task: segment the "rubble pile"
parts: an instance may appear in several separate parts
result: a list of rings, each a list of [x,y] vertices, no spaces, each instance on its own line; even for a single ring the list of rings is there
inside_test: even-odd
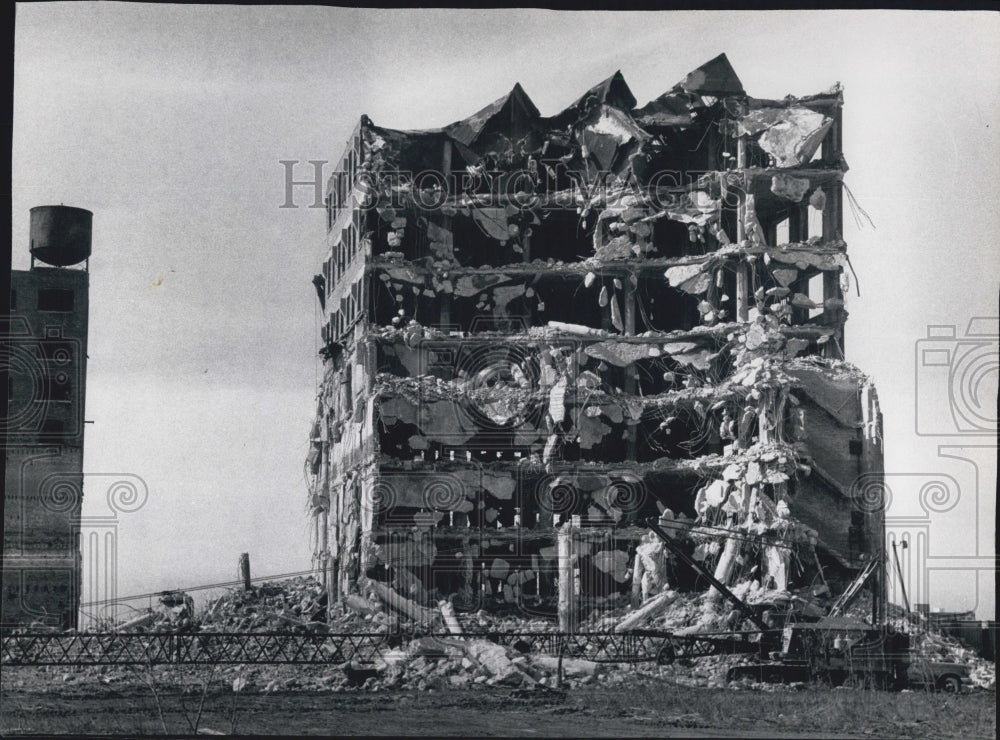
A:
[[[115,631],[132,632],[185,632],[196,630],[198,625],[193,599],[183,591],[165,591],[160,593],[157,605],[129,618],[115,626]]]
[[[321,631],[326,629],[327,613],[327,598],[325,590],[316,579],[300,577],[279,582],[263,584],[248,591],[240,589],[230,589],[223,595],[209,602],[200,617],[200,627],[205,630],[244,632],[250,631],[281,632]]]
[[[959,641],[951,637],[937,633],[929,631],[918,633],[912,637],[912,647],[923,656],[932,660],[942,662],[958,663],[968,666],[970,670],[970,678],[975,686],[985,689],[995,689],[996,684],[995,669],[995,662],[983,659],[972,650],[963,646]]]
[[[186,632],[199,631],[222,632],[302,632],[327,630],[326,594],[324,588],[313,578],[295,578],[279,582],[266,583],[247,590],[229,589],[222,595],[209,601],[204,609],[197,611],[192,598],[182,591],[161,592],[157,606],[118,623],[114,629],[121,632]],[[343,620],[342,631],[361,631],[362,619],[352,612]]]
[[[712,656],[687,664],[660,666],[650,662],[636,664],[600,662],[581,658],[522,652],[516,648],[478,639],[445,639],[426,637],[413,640],[403,648],[386,653],[383,660],[373,664],[346,664],[341,667],[344,674],[342,688],[439,690],[451,688],[469,688],[494,686],[535,690],[580,688],[599,684],[605,686],[654,678],[671,680],[682,686],[721,688],[727,686],[726,673],[740,659],[732,656]],[[742,682],[738,687],[749,687],[751,682]]]
[[[490,641],[477,639],[463,640],[459,639],[419,638],[408,643],[404,649],[393,651],[385,655],[385,667],[375,675],[357,674],[354,666],[344,667],[349,683],[363,680],[368,688],[414,688],[418,689],[456,687],[479,684],[526,688],[536,686],[555,687],[558,683],[559,660],[548,655],[525,654]],[[599,675],[598,664],[591,661],[576,659],[564,659],[562,668],[566,687],[573,687],[595,681]]]

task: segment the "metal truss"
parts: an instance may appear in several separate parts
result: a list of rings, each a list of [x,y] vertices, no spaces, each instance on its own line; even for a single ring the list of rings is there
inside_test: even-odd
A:
[[[386,634],[325,634],[227,633],[92,633],[71,635],[51,634],[24,634],[4,637],[0,646],[0,665],[130,665],[189,664],[328,664],[349,661],[370,662],[389,649]]]
[[[337,664],[349,661],[368,663],[415,637],[398,633],[348,633],[326,634],[260,633],[92,633],[72,634],[34,633],[4,636],[0,642],[0,665],[76,665],[247,664]],[[595,633],[491,632],[465,633],[460,637],[445,633],[425,634],[425,638],[440,639],[442,647],[459,639],[483,639],[502,644],[518,652],[581,658],[599,662],[631,662],[654,661],[668,663],[675,659],[702,657],[706,655],[753,652],[759,645],[748,640],[746,634],[679,636],[660,631],[633,631],[624,633]]]

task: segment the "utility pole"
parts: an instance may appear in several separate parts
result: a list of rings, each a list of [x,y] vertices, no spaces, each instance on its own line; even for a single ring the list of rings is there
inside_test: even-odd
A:
[[[247,553],[241,553],[239,561],[239,567],[245,591],[249,592],[251,588],[250,565],[249,554]]]

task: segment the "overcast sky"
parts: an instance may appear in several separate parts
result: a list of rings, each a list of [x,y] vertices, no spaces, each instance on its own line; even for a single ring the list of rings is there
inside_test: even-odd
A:
[[[995,446],[995,437],[917,436],[914,409],[918,394],[931,433],[951,428],[947,368],[918,368],[914,358],[928,325],[955,325],[960,340],[971,317],[997,315],[1000,156],[996,128],[1000,115],[1000,25],[997,14],[899,11],[564,13],[548,11],[364,10],[306,7],[148,5],[109,3],[42,3],[16,6],[12,210],[13,267],[28,268],[28,211],[35,205],[65,203],[94,211],[87,411],[85,516],[107,514],[100,473],[131,473],[148,483],[148,504],[119,519],[118,592],[126,594],[233,579],[239,553],[249,550],[255,575],[303,570],[310,557],[303,471],[319,373],[317,302],[311,280],[326,253],[323,210],[284,208],[284,159],[300,160],[299,180],[312,176],[306,160],[336,160],[361,113],[390,128],[434,128],[467,116],[521,83],[544,116],[557,112],[619,68],[641,104],[665,91],[691,70],[724,50],[751,96],[811,95],[839,81],[845,86],[843,147],[850,169],[845,182],[874,223],[860,228],[845,210],[845,234],[862,293],[848,295],[847,356],[877,381],[886,427],[886,466],[893,495],[889,516],[928,533],[929,590],[909,584],[936,608],[975,609],[981,618],[994,617]],[[971,357],[996,398],[996,336],[969,343],[940,341],[956,358]],[[921,509],[920,489],[939,478],[955,489]],[[309,188],[298,189],[298,202],[311,203]]]

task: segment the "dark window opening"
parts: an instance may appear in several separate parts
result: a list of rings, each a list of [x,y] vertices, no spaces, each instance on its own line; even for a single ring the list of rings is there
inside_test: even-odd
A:
[[[676,258],[684,256],[704,254],[717,248],[719,242],[706,230],[692,229],[691,225],[665,218],[661,218],[653,222],[652,239],[657,251],[654,256],[670,258]]]
[[[701,324],[701,315],[698,310],[699,297],[687,293],[669,285],[661,275],[654,277],[643,277],[638,280],[637,290],[636,333],[652,330],[657,331],[689,330]]]
[[[38,293],[38,299],[37,306],[38,310],[66,312],[72,311],[74,306],[74,295],[72,290],[64,289],[41,289]]]
[[[531,325],[544,325],[550,321],[582,325],[594,328],[605,328],[605,318],[607,322],[606,328],[611,329],[611,305],[602,307],[599,301],[599,289],[594,286],[590,289],[586,288],[579,275],[573,274],[566,276],[546,276],[538,279],[534,287],[537,298],[525,296],[531,302],[532,314]],[[615,296],[624,317],[625,306],[621,303],[626,293],[620,289]]]
[[[524,261],[521,255],[514,248],[515,236],[502,239],[495,238],[488,229],[494,229],[496,235],[508,229],[507,217],[501,209],[478,209],[475,217],[458,216],[453,219],[452,229],[455,258],[461,265],[473,267],[498,266]]]
[[[342,382],[342,389],[343,395],[341,405],[345,414],[349,414],[353,412],[352,374],[352,370],[348,369],[343,373]]]
[[[592,213],[584,223],[574,209],[546,211],[540,214],[540,223],[531,226],[530,256],[532,260],[553,260],[567,262],[578,262],[593,255],[593,231],[596,218]]]

